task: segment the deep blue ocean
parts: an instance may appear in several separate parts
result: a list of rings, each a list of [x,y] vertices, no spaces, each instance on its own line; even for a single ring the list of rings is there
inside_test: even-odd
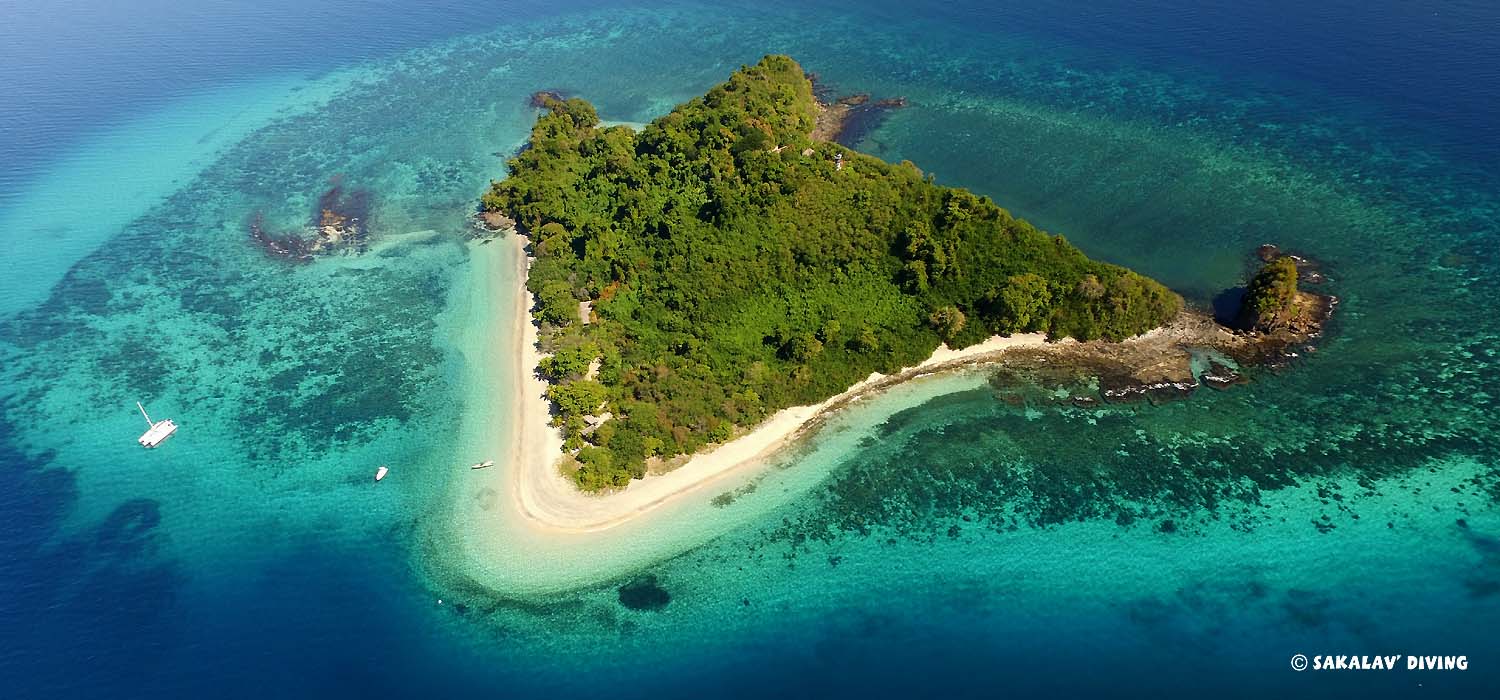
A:
[[[325,697],[588,697],[1417,696],[1490,696],[1500,680],[1500,323],[1500,4],[1489,2],[1092,1],[769,3],[302,0],[107,3],[90,0],[0,1],[0,698]],[[934,379],[868,402],[674,525],[700,532],[599,556],[602,573],[543,591],[516,587],[513,568],[576,569],[521,547],[476,565],[471,531],[485,495],[455,484],[452,465],[474,462],[469,436],[495,406],[472,390],[481,327],[507,306],[474,293],[482,250],[468,238],[475,199],[529,133],[532,91],[551,88],[590,98],[609,121],[648,122],[767,53],[789,53],[835,91],[908,98],[855,145],[888,161],[912,160],[944,184],[969,187],[1099,257],[1151,274],[1200,306],[1244,280],[1256,245],[1271,242],[1320,261],[1341,307],[1318,352],[1245,385],[1169,403],[1080,409],[998,369]],[[370,250],[296,266],[253,245],[248,223],[308,228],[318,196],[335,182],[370,194]],[[1464,655],[1463,671],[1293,671],[1292,655]],[[141,451],[136,399],[184,426],[161,450]],[[628,604],[643,584],[671,596],[664,608]],[[376,491],[370,464],[399,465]]]

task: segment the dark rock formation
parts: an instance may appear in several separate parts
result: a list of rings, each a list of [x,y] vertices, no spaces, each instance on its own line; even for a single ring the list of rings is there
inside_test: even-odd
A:
[[[541,109],[549,107],[554,102],[565,101],[570,95],[562,90],[554,89],[538,90],[530,96],[528,103],[531,107]]]
[[[671,600],[670,594],[659,585],[655,575],[644,575],[618,588],[618,595],[620,603],[627,608],[634,610],[654,611],[663,609]]]
[[[248,225],[251,239],[267,253],[273,257],[285,258],[297,261],[311,261],[310,242],[303,238],[295,236],[288,236],[284,237],[271,235],[265,228],[263,214],[257,212],[251,219]]]
[[[1131,382],[1109,386],[1101,386],[1101,395],[1107,403],[1134,403],[1147,400],[1154,405],[1189,397],[1198,386],[1195,381],[1179,381]]]
[[[860,93],[834,98],[834,90],[820,82],[816,74],[809,73],[808,77],[812,81],[819,108],[816,126],[811,136],[813,140],[834,142],[847,147],[852,147],[881,125],[893,110],[907,106],[907,100],[903,97],[873,99],[869,93]]]
[[[516,230],[516,222],[501,212],[495,211],[482,211],[478,214],[477,219],[483,231],[491,233]]]
[[[364,252],[367,246],[368,227],[367,222],[371,199],[369,191],[361,189],[346,190],[336,177],[329,189],[318,199],[318,238],[315,250],[343,247],[359,252]]]
[[[1225,389],[1236,384],[1248,383],[1248,379],[1238,372],[1226,365],[1217,361],[1211,361],[1208,369],[1199,376],[1200,383],[1215,389]]]
[[[309,261],[319,254],[338,252],[364,253],[368,245],[368,216],[371,204],[371,194],[365,189],[345,189],[338,176],[332,179],[330,188],[321,195],[307,231],[276,234],[266,228],[263,213],[256,212],[248,224],[251,239],[271,256],[301,261]]]

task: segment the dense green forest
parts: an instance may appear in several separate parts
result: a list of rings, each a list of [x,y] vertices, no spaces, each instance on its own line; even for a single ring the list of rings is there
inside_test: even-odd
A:
[[[636,132],[625,126],[603,128],[593,107],[581,99],[551,100],[533,128],[529,147],[508,163],[510,175],[483,196],[485,210],[506,212],[531,239],[535,261],[528,276],[546,349],[557,354],[542,364],[570,450],[577,450],[574,478],[586,490],[617,488],[645,474],[647,459],[690,453],[709,443],[724,441],[783,407],[820,402],[877,371],[889,373],[927,358],[941,342],[961,348],[993,335],[1042,330],[1054,337],[1122,339],[1162,325],[1180,309],[1181,299],[1158,283],[1120,267],[1092,261],[1059,236],[1048,236],[979,195],[935,184],[910,162],[894,165],[810,137],[819,109],[802,68],[787,56],[770,56]],[[613,418],[595,426],[585,418],[608,412]],[[589,320],[580,318],[580,301],[593,302]],[[590,380],[589,367],[597,359],[600,371]]]
[[[1271,330],[1288,324],[1297,316],[1298,270],[1295,262],[1290,256],[1283,256],[1265,264],[1248,284],[1243,304],[1241,326],[1254,330]]]

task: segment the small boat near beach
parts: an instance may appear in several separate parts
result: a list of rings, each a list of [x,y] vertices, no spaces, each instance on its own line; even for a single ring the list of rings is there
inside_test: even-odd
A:
[[[389,472],[388,466],[381,465],[377,470],[375,474],[375,481],[378,482],[382,480]]]
[[[491,467],[495,464],[493,460],[486,460],[486,461],[478,463],[471,465],[471,469],[475,470],[487,468]]]
[[[176,432],[177,427],[171,419],[166,419],[157,423],[152,421],[141,403],[137,402],[138,408],[148,424],[148,430],[138,438],[138,443],[147,448],[155,448]]]

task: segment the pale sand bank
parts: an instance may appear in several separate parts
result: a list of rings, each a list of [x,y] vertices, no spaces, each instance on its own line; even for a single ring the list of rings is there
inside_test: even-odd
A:
[[[563,441],[559,430],[549,425],[550,405],[545,397],[546,383],[536,376],[535,369],[542,356],[537,348],[538,330],[531,320],[532,295],[524,289],[528,259],[525,254],[526,238],[515,235],[519,285],[512,325],[495,324],[498,333],[510,332],[509,338],[497,338],[494,347],[509,348],[520,391],[516,394],[510,439],[509,468],[501,471],[508,476],[504,487],[522,520],[533,528],[554,532],[596,532],[611,529],[686,495],[700,491],[727,476],[763,463],[824,413],[869,393],[923,374],[985,360],[1011,349],[1046,345],[1043,334],[1025,334],[994,338],[959,351],[941,346],[925,361],[889,377],[876,373],[842,393],[816,405],[782,409],[746,435],[695,456],[672,471],[632,482],[626,489],[606,495],[586,495],[560,473],[558,466]]]

